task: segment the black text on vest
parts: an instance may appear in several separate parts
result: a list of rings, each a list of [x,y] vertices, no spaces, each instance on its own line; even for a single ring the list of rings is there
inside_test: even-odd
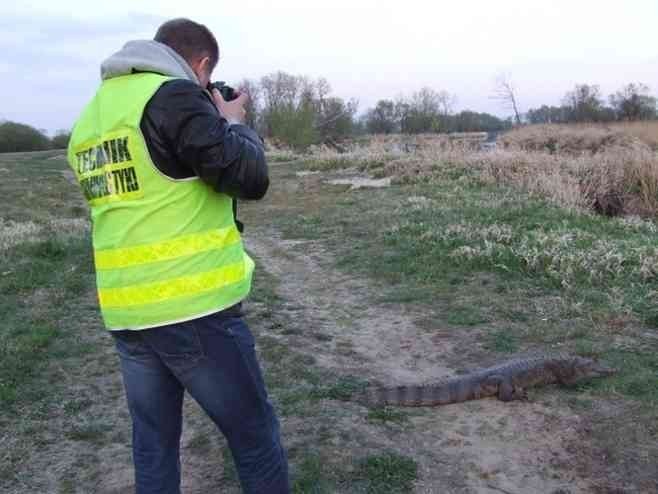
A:
[[[129,150],[129,137],[122,137],[106,140],[99,144],[91,146],[76,153],[78,174],[81,187],[86,198],[91,201],[109,196],[119,199],[127,199],[135,195],[130,193],[140,192],[140,186],[136,171],[134,166],[117,167],[116,165],[132,161],[132,157]]]

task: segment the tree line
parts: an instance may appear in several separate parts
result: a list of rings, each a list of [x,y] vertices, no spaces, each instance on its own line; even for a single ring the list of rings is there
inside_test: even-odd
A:
[[[501,119],[493,115],[466,110],[455,114],[453,110],[457,98],[446,91],[437,91],[426,87],[408,96],[399,96],[395,101],[386,99],[378,101],[375,107],[367,111],[361,120],[361,124],[368,133],[379,134],[404,133],[408,134],[431,133],[471,132],[481,131],[486,132],[502,131],[511,127],[511,121]]]
[[[550,106],[544,105],[538,108],[528,110],[525,116],[526,122],[532,124],[555,123],[575,123],[658,120],[657,105],[657,98],[651,95],[649,87],[641,83],[630,83],[607,97],[607,105],[598,85],[580,84],[576,85],[573,90],[566,93],[560,106]]]
[[[332,95],[330,83],[324,78],[313,79],[302,75],[295,75],[284,72],[277,72],[255,80],[246,78],[236,85],[251,96],[247,107],[247,124],[256,129],[264,137],[302,150],[313,144],[325,143],[333,145],[346,138],[367,133],[416,133],[439,132],[492,131],[506,129],[510,124],[492,115],[468,111],[454,114],[455,97],[447,92],[424,88],[408,96],[400,96],[395,100],[382,100],[362,115],[358,115],[358,101],[352,98],[348,100]],[[61,132],[50,140],[42,132],[25,125],[6,121],[0,128],[0,152],[50,149],[54,147],[66,147],[68,133]]]
[[[384,99],[377,102],[374,108],[369,109],[361,115],[357,115],[358,103],[356,99],[345,100],[331,95],[331,86],[325,78],[314,79],[278,72],[256,80],[244,79],[238,86],[250,94],[250,102],[247,111],[248,124],[255,128],[264,136],[298,148],[304,148],[311,144],[336,142],[344,138],[369,133],[374,134],[407,133],[411,134],[480,131],[498,131],[510,128],[511,122],[489,114],[470,111],[454,112],[456,97],[445,91],[438,91],[426,87],[408,96],[401,95],[395,100]]]
[[[546,123],[603,122],[657,119],[656,99],[645,84],[639,83],[628,84],[607,98],[607,105],[597,85],[579,84],[565,95],[560,106],[543,105],[524,114],[520,113],[515,87],[507,77],[499,77],[492,98],[499,100],[504,108],[513,113],[513,117],[502,119],[494,115],[467,110],[455,113],[456,97],[446,91],[439,91],[426,87],[407,95],[400,95],[395,99],[382,99],[359,116],[357,99],[346,100],[331,94],[331,86],[325,78],[312,79],[306,76],[277,72],[258,79],[244,79],[237,86],[250,95],[247,109],[247,124],[269,139],[302,150],[313,144],[325,143],[333,145],[346,138],[364,134],[472,132],[476,131],[493,132],[502,131],[523,123],[537,124]],[[3,121],[0,125],[0,152],[15,152],[66,148],[70,134],[62,129],[51,139],[44,132],[23,124]]]
[[[24,124],[8,121],[0,122],[0,152],[17,152],[38,151],[54,149],[66,149],[70,136],[70,132],[65,130],[61,130],[56,133],[54,137],[49,138],[44,131],[35,128]]]

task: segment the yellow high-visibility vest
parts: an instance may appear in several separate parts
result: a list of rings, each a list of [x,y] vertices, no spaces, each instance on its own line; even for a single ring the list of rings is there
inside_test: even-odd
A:
[[[231,197],[216,192],[197,177],[177,180],[165,176],[153,164],[140,129],[140,122],[146,105],[161,85],[170,78],[150,73],[141,73],[109,79],[104,82],[75,125],[68,148],[68,159],[91,209],[94,254],[99,303],[106,327],[111,330],[150,328],[197,318],[225,309],[241,301],[249,294],[254,263],[245,252],[235,224]]]

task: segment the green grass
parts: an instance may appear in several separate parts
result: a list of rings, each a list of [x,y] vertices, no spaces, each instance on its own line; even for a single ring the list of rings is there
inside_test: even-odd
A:
[[[111,426],[100,422],[91,422],[89,423],[82,423],[74,425],[70,430],[65,433],[65,437],[73,441],[82,441],[91,443],[98,447],[98,446],[102,446],[108,442],[108,435],[112,428]]]
[[[412,492],[413,484],[417,477],[417,463],[411,458],[400,455],[395,452],[385,451],[380,454],[375,454],[355,460],[354,465],[341,467],[334,465],[321,455],[316,453],[305,452],[300,461],[296,464],[292,489],[293,494],[329,494],[337,491],[374,494],[386,493],[399,494]]]
[[[238,483],[238,475],[232,455],[230,450],[228,446],[224,446],[221,451],[222,451],[222,459],[224,471],[224,475],[223,476],[225,480],[234,484]]]
[[[373,408],[368,410],[367,420],[370,422],[386,424],[391,423],[399,425],[405,424],[409,421],[409,417],[407,413],[398,409],[390,407],[381,407],[377,408]]]
[[[86,398],[82,399],[78,399],[67,401],[64,405],[64,411],[70,416],[74,416],[84,411],[93,405],[93,400]]]
[[[37,454],[55,442],[67,440],[99,448],[111,441],[111,426],[100,422],[89,421],[85,414],[94,403],[87,396],[76,396],[71,382],[89,357],[98,353],[99,348],[91,348],[85,334],[98,329],[98,314],[93,302],[94,276],[89,234],[83,218],[88,214],[81,195],[65,177],[66,166],[59,152],[0,155],[1,181],[2,212],[0,216],[0,364],[0,420],[6,433],[7,454],[0,459],[0,482],[11,492],[17,482],[34,486],[34,492],[41,490],[39,474],[27,476],[30,455]],[[82,476],[92,478],[98,466],[92,462]],[[63,479],[58,492],[69,492],[73,487]],[[87,383],[76,383],[77,389],[86,389]],[[97,366],[90,365],[89,372]]]
[[[610,337],[600,333],[631,330],[637,343],[624,351],[641,353],[643,347],[658,350],[658,341],[645,335],[655,332],[658,318],[654,295],[658,288],[658,277],[651,274],[653,260],[658,271],[658,249],[652,229],[632,227],[618,220],[566,210],[518,191],[479,183],[477,176],[445,173],[443,179],[430,185],[414,184],[384,189],[350,192],[334,192],[333,199],[316,205],[317,211],[306,209],[301,217],[292,209],[281,215],[278,222],[290,238],[323,239],[336,253],[338,268],[380,279],[389,289],[379,294],[378,301],[428,305],[434,309],[434,318],[456,328],[479,328],[485,333],[484,348],[497,353],[509,354],[529,349],[558,347],[581,354],[615,360],[616,351]],[[620,375],[609,380],[620,393],[634,398],[645,392],[644,399],[658,403],[658,393],[646,384],[624,385],[630,373],[643,375],[652,372],[645,359],[639,357],[633,369],[623,368]],[[625,328],[615,329],[608,325],[624,313]]]
[[[42,369],[48,364],[51,345],[56,341],[58,349],[66,347],[71,352],[79,343],[73,334],[67,333],[60,323],[71,304],[75,303],[76,296],[93,285],[93,270],[88,239],[51,239],[26,246],[20,245],[0,254],[0,270],[10,273],[0,277],[0,317],[4,323],[1,330],[0,351],[0,403],[8,406],[25,399],[29,400],[37,395],[47,395],[48,388],[44,391],[40,383]]]
[[[334,491],[335,482],[328,476],[321,457],[316,454],[307,454],[298,465],[292,488],[293,494],[329,494]]]
[[[310,397],[315,400],[325,399],[329,399],[347,401],[356,393],[363,390],[367,386],[367,382],[353,376],[340,376],[334,383],[328,384],[318,387],[311,392]]]
[[[515,335],[503,330],[490,333],[487,335],[485,343],[485,348],[489,349],[495,352],[502,353],[514,353],[518,351],[520,346],[517,338]]]
[[[205,431],[200,431],[195,434],[189,441],[187,444],[187,448],[194,454],[199,455],[205,455],[209,453],[211,449],[212,444],[211,440],[211,436]]]
[[[451,325],[467,327],[480,325],[487,322],[488,320],[480,311],[477,307],[464,307],[458,306],[450,309],[448,314],[447,321]]]
[[[386,454],[370,456],[361,461],[356,475],[363,478],[367,483],[367,487],[366,492],[374,494],[383,493],[402,493],[411,492],[413,488],[413,483],[417,477],[417,472],[418,468],[416,462],[412,459],[392,452]]]

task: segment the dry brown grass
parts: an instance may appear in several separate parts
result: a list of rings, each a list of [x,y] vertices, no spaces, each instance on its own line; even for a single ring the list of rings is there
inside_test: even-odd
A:
[[[610,125],[612,129],[620,131],[624,133],[635,137],[652,147],[652,149],[658,150],[658,121],[652,121],[648,122],[634,122],[618,123]]]
[[[58,218],[50,220],[45,223],[36,223],[32,221],[18,222],[4,219],[0,216],[0,253],[20,244],[32,242],[38,242],[50,239],[55,237],[60,238],[75,237],[88,232],[90,227],[89,222],[86,218]]]
[[[374,137],[365,145],[351,147],[346,154],[323,148],[315,148],[310,159],[312,168],[319,169],[357,167],[377,177],[393,176],[395,180],[403,182],[437,179],[459,167],[467,174],[477,174],[481,180],[492,183],[512,185],[545,197],[565,207],[581,209],[591,209],[610,216],[625,215],[656,216],[658,212],[658,156],[652,148],[633,136],[597,127],[587,128],[548,126],[538,126],[520,129],[505,137],[504,143],[498,150],[491,152],[477,151],[468,146],[452,145],[448,146],[440,139],[433,139],[422,136],[416,137],[412,150],[403,144],[410,138],[398,136]],[[536,143],[544,142],[547,135],[561,143],[551,151]]]
[[[518,149],[526,151],[544,151],[554,153],[567,153],[571,154],[598,153],[613,147],[620,147],[630,149],[645,148],[658,149],[658,122],[627,122],[607,124],[574,124],[532,125],[517,128],[505,134],[499,141],[504,149]]]
[[[510,177],[509,165],[495,166],[496,175],[514,183],[521,181],[523,185],[531,190],[540,189],[559,203],[574,204],[591,208],[600,213],[612,216],[627,214],[635,214],[643,216],[655,216],[658,211],[658,122],[630,122],[605,125],[542,125],[522,127],[506,134],[500,141],[503,149],[522,154],[521,161],[534,162],[521,176],[513,171]],[[532,176],[524,176],[528,170]],[[546,158],[547,153],[555,159]]]

